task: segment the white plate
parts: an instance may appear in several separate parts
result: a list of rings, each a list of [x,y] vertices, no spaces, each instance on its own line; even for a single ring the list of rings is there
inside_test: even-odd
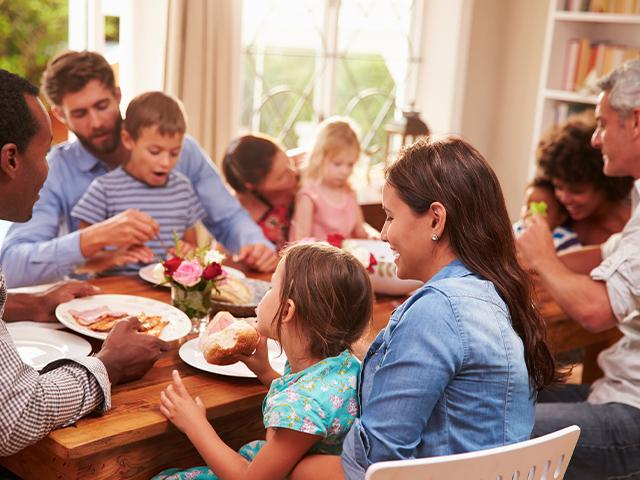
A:
[[[165,287],[169,288],[171,284],[167,283],[163,283],[165,278],[161,277],[157,277],[154,270],[158,262],[153,264],[147,265],[141,268],[138,272],[139,277],[148,282],[156,285]],[[230,276],[237,278],[246,278],[246,275],[241,271],[237,269],[230,267],[226,266],[222,266],[223,272],[225,272]]]
[[[244,363],[240,362],[225,366],[211,364],[206,361],[198,347],[198,337],[184,343],[179,350],[179,354],[184,362],[198,369],[216,374],[235,377],[256,378],[256,376]],[[267,343],[269,350],[269,357],[272,368],[281,374],[284,372],[286,357],[280,346],[276,341],[269,339]]]
[[[114,311],[127,313],[134,316],[143,313],[150,316],[159,315],[170,322],[162,331],[159,338],[168,341],[180,339],[189,333],[192,327],[189,317],[183,312],[169,304],[143,297],[128,295],[105,294],[77,298],[65,303],[58,305],[55,312],[56,316],[61,323],[70,329],[87,336],[99,339],[105,339],[108,333],[94,331],[77,323],[70,314],[68,310],[84,310],[96,308],[102,306],[107,306]]]
[[[28,326],[15,326],[9,323],[7,327],[22,360],[37,370],[41,369],[53,361],[65,358],[74,358],[87,356],[91,351],[91,345],[86,340],[71,333],[44,328]]]

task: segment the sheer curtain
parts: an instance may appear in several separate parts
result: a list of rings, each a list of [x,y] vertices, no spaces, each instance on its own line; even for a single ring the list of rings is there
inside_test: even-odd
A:
[[[234,0],[169,0],[164,86],[165,90],[183,100],[188,116],[188,131],[209,154],[217,165],[220,161],[227,144],[235,136],[238,122],[240,84],[239,78],[241,11],[241,2]]]

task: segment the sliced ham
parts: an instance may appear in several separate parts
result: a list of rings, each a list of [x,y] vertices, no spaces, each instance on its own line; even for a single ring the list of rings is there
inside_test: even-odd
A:
[[[128,316],[129,314],[125,312],[113,312],[107,305],[85,310],[74,310],[72,309],[67,312],[80,324],[84,326],[88,326],[97,322],[106,317],[121,318]]]

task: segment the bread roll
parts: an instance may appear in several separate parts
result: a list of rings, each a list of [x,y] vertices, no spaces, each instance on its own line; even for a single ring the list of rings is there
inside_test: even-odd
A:
[[[229,303],[237,305],[249,305],[253,300],[253,290],[241,280],[233,277],[227,277],[223,283],[218,286],[212,290],[211,298],[216,301]]]
[[[259,335],[255,328],[243,320],[236,320],[229,323],[229,318],[234,319],[228,312],[219,312],[211,321],[203,335],[199,343],[201,349],[206,362],[218,365],[228,365],[236,362],[232,357],[239,354],[244,355],[250,355],[255,349],[259,340]]]

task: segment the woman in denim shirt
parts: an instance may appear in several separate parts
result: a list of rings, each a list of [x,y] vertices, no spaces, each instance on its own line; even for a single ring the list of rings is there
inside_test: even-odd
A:
[[[395,311],[366,354],[358,386],[361,414],[346,437],[340,466],[336,457],[310,457],[301,462],[292,479],[335,478],[361,479],[370,464],[380,461],[447,455],[495,447],[529,439],[533,425],[536,390],[558,379],[553,359],[545,342],[541,317],[532,302],[529,278],[517,262],[511,226],[498,180],[480,153],[462,139],[449,137],[442,140],[418,143],[407,149],[387,171],[387,180],[383,190],[383,204],[387,217],[381,236],[394,250],[398,277],[424,280],[425,284]]]

